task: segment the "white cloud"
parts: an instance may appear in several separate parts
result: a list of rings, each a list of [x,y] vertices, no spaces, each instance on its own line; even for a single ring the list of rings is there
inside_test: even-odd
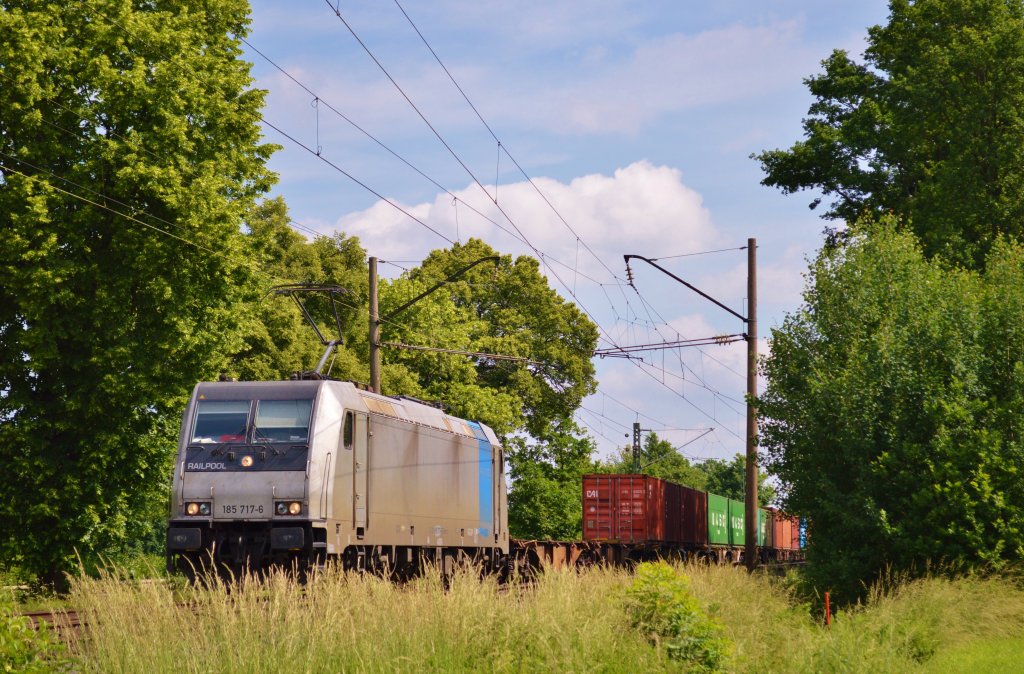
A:
[[[554,267],[560,276],[571,275],[566,266],[605,280],[611,280],[601,261],[621,275],[621,256],[624,244],[639,250],[698,249],[716,245],[720,239],[699,193],[685,185],[678,170],[641,161],[615,171],[613,176],[593,174],[574,179],[568,184],[547,178],[534,178],[534,183],[561,215],[563,222],[528,181],[499,186],[497,206],[475,185],[455,193],[464,202],[456,206],[447,194],[438,195],[434,202],[402,207],[451,240],[473,237],[483,238],[504,253],[522,254],[534,252],[510,235],[518,230],[538,251],[567,265]],[[367,209],[345,215],[337,220],[336,229],[359,237],[370,254],[385,259],[418,259],[431,250],[449,245],[436,234],[382,201]],[[587,246],[600,258],[601,263],[586,251]],[[471,204],[492,223],[465,205]],[[494,186],[486,186],[492,196]]]

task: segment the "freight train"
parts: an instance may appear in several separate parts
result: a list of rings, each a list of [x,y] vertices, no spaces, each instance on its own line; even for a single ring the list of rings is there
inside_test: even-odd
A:
[[[741,561],[745,545],[745,517],[744,502],[689,487],[651,476],[635,474],[593,474],[583,476],[583,540],[609,547],[604,555],[641,557],[653,555],[703,559],[724,563]],[[780,561],[800,561],[806,540],[806,522],[796,517],[786,516],[772,508],[758,508],[757,547],[761,562]]]
[[[502,575],[531,572],[545,565],[576,566],[592,563],[620,564],[660,556],[739,562],[744,544],[743,503],[643,475],[589,475],[582,478],[583,541],[524,541],[509,539],[503,447],[487,425],[447,415],[441,408],[409,397],[387,397],[350,382],[314,379],[274,382],[210,382],[197,384],[182,419],[167,535],[167,568],[190,575],[208,565],[236,573],[272,565],[295,566],[303,571],[333,560],[344,568],[384,571],[402,578],[414,574],[428,561],[447,573],[456,563],[469,562]],[[800,521],[763,508],[760,513],[759,555],[766,561],[800,558]]]

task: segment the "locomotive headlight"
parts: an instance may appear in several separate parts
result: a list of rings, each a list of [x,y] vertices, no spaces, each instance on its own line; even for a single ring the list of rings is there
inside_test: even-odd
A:
[[[241,466],[247,468],[253,465],[254,460],[252,455],[244,455],[241,459]]]
[[[302,503],[298,501],[289,502],[279,501],[274,504],[274,512],[279,516],[294,516],[302,514]]]
[[[195,515],[199,514],[199,504],[197,503],[191,502],[186,505],[186,513],[191,516],[195,516]]]
[[[199,503],[199,514],[203,516],[208,516],[210,513],[210,503]]]

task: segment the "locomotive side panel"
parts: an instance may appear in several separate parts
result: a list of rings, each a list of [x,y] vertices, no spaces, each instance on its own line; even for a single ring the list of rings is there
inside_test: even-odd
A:
[[[368,521],[365,533],[365,544],[381,545],[457,546],[495,547],[495,455],[490,442],[420,425],[383,415],[372,414],[370,420],[371,437],[368,458]]]

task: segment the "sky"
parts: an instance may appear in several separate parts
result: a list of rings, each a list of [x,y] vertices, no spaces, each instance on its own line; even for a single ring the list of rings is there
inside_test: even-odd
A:
[[[608,0],[387,0],[274,2],[255,0],[246,53],[257,87],[266,90],[265,138],[282,146],[269,163],[280,179],[271,196],[283,196],[299,232],[356,235],[386,276],[397,276],[436,249],[476,236],[504,254],[537,256],[550,284],[562,297],[579,305],[600,327],[599,349],[743,333],[743,322],[642,261],[632,261],[633,288],[628,283],[623,254],[645,256],[744,316],[747,310],[747,239],[757,239],[759,353],[770,350],[770,331],[800,306],[805,272],[829,223],[807,208],[815,193],[788,195],[760,184],[764,174],[750,154],[791,145],[802,137],[801,123],[812,100],[803,82],[835,48],[861,58],[869,26],[886,22],[887,4],[879,0],[720,0],[714,3]],[[630,441],[633,422],[669,441],[691,459],[728,458],[744,450],[746,344],[738,343],[643,352],[641,358],[595,358],[599,391],[585,400],[576,418],[605,458]]]

